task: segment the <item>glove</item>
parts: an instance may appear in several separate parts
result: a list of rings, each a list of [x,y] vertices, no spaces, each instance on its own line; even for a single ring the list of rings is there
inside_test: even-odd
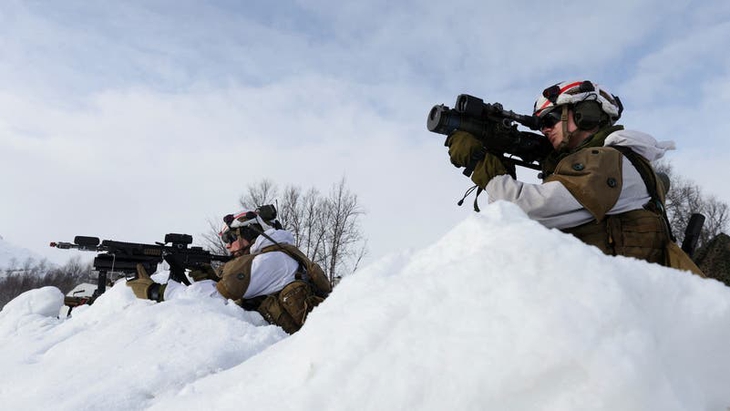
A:
[[[468,132],[458,130],[448,136],[444,144],[449,147],[449,155],[452,164],[457,167],[467,167],[482,158],[485,151],[483,144],[478,139]]]
[[[162,285],[153,281],[148,274],[143,264],[137,264],[136,268],[137,270],[137,278],[127,281],[126,285],[131,288],[136,297],[143,299],[150,299],[156,301],[163,301],[164,297],[164,292],[166,285]]]
[[[512,175],[507,169],[500,159],[491,154],[487,153],[484,158],[477,164],[471,177],[471,180],[478,186],[483,189],[484,189],[491,179],[499,175],[509,174]]]
[[[214,268],[209,264],[201,264],[191,270],[189,274],[195,282],[206,280],[212,280],[217,282],[220,278]]]

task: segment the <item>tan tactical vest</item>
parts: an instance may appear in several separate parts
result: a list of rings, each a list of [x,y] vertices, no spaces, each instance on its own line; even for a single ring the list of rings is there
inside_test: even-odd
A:
[[[553,173],[544,180],[561,182],[576,199],[582,205],[592,214],[595,220],[577,227],[561,230],[575,236],[586,243],[597,247],[607,255],[619,255],[636,258],[663,265],[690,271],[704,277],[702,273],[685,253],[671,239],[669,228],[663,213],[665,188],[656,176],[649,162],[638,155],[634,156],[639,173],[650,177],[648,184],[654,184],[653,188],[658,197],[659,205],[650,201],[644,208],[615,215],[605,215],[617,203],[622,187],[622,163],[624,156],[617,149],[609,147],[593,147],[589,146],[565,156],[558,162]],[[594,145],[605,141],[605,133],[599,141],[593,141]]]
[[[286,332],[291,334],[299,330],[304,323],[308,314],[316,306],[324,300],[331,290],[328,280],[324,286],[322,279],[324,274],[319,266],[310,260],[299,250],[295,246],[287,244],[279,244],[265,248],[258,253],[240,256],[230,261],[224,265],[220,279],[217,284],[218,291],[224,297],[235,301],[244,308],[258,311],[268,322],[282,327]],[[279,251],[284,252],[298,262],[300,267],[296,275],[297,280],[288,284],[279,292],[265,296],[261,296],[246,300],[242,298],[250,283],[252,262],[256,256],[273,251]]]

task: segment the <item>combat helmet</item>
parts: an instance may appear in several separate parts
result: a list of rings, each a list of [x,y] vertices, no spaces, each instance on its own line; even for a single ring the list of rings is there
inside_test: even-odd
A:
[[[566,81],[552,85],[544,90],[537,98],[534,104],[533,114],[538,118],[540,126],[552,126],[565,117],[560,115],[562,110],[555,110],[559,107],[569,107],[573,109],[575,123],[581,130],[589,130],[598,126],[602,127],[615,124],[620,118],[623,110],[623,106],[618,96],[612,94],[603,87],[588,80]]]
[[[276,218],[277,214],[276,209],[272,204],[259,207],[252,211],[248,210],[240,211],[236,213],[226,215],[223,219],[225,224],[220,231],[219,235],[222,241],[227,244],[231,243],[239,237],[246,239],[251,244],[258,236],[271,229],[281,229],[282,227]]]

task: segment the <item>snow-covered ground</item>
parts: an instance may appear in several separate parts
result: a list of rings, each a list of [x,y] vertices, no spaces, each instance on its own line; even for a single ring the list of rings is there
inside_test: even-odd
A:
[[[730,289],[719,282],[627,258],[611,258],[569,236],[543,228],[510,204],[495,203],[460,223],[434,245],[416,252],[400,251],[374,263],[342,281],[330,298],[313,312],[301,332],[289,337],[277,327],[266,325],[259,315],[213,299],[190,298],[158,303],[136,299],[122,281],[110,289],[94,305],[76,308],[69,319],[56,318],[63,296],[54,287],[30,291],[7,304],[0,313],[0,403],[7,410],[139,410],[222,409],[303,410],[726,410],[730,405]]]

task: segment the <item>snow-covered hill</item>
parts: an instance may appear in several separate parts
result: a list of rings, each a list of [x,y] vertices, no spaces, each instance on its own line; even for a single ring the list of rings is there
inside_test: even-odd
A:
[[[325,303],[316,309],[300,332],[290,337],[276,327],[266,325],[258,314],[245,312],[234,305],[197,297],[160,303],[137,300],[123,283],[116,284],[91,307],[78,307],[70,319],[55,319],[63,296],[54,288],[37,289],[12,300],[0,313],[0,401],[5,409],[104,410],[236,410],[240,409],[289,410],[725,410],[730,404],[728,377],[730,369],[730,289],[716,281],[630,259],[608,257],[560,232],[543,228],[510,204],[495,203],[465,220],[434,245],[418,252],[397,252],[344,279]]]
[[[0,236],[0,272],[1,272],[7,269],[21,268],[26,261],[30,259],[36,262],[43,260],[43,257],[28,249],[14,245]]]

